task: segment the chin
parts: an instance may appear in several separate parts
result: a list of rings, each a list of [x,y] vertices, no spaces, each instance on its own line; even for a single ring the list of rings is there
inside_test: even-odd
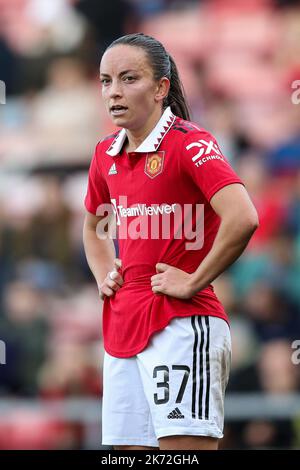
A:
[[[125,127],[126,122],[128,121],[125,117],[121,116],[113,116],[111,117],[113,122],[113,123],[119,127]]]

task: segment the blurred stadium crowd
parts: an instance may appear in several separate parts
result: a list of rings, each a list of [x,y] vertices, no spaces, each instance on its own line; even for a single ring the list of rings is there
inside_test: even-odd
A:
[[[101,360],[103,353],[101,338],[101,307],[96,288],[86,263],[81,239],[88,166],[96,143],[113,129],[102,106],[98,70],[101,53],[113,39],[128,32],[141,31],[159,38],[177,62],[185,87],[194,120],[215,135],[223,151],[246,184],[259,212],[260,226],[242,258],[214,283],[216,292],[230,315],[233,341],[233,363],[228,392],[294,393],[300,391],[300,366],[292,363],[292,342],[300,338],[300,105],[292,102],[292,83],[300,77],[300,6],[298,1],[252,0],[208,0],[204,1],[138,0],[0,0],[0,79],[6,83],[6,104],[0,105],[0,338],[6,345],[6,365],[0,365],[0,400],[23,397],[43,400],[72,397],[101,397]],[[0,417],[0,449],[17,448],[84,448],[83,425],[55,419],[39,410],[16,408]],[[223,448],[300,447],[300,414],[292,419],[227,422]]]

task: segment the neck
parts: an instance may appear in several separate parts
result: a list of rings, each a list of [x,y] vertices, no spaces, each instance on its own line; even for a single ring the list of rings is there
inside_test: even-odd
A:
[[[128,143],[126,149],[128,152],[135,151],[139,146],[151,132],[154,128],[161,117],[164,111],[160,108],[156,108],[153,113],[148,119],[146,123],[142,128],[136,129],[127,129],[126,131],[128,139]]]

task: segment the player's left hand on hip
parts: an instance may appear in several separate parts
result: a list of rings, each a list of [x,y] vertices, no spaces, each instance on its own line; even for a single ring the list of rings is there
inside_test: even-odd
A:
[[[184,271],[177,268],[164,263],[156,263],[156,270],[157,274],[151,277],[151,285],[153,293],[160,295],[163,294],[178,298],[185,299],[189,299],[196,293],[192,286],[192,275]]]

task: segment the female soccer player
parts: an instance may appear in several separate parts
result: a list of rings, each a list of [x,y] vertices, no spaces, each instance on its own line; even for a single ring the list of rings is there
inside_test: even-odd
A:
[[[88,187],[85,203],[87,211],[84,227],[84,243],[88,262],[98,285],[103,304],[104,369],[103,422],[103,444],[119,449],[217,449],[219,439],[223,436],[224,394],[230,367],[231,345],[227,314],[215,294],[211,282],[240,256],[258,225],[257,213],[241,181],[232,169],[211,134],[189,120],[189,114],[175,63],[159,41],[143,34],[133,34],[119,38],[108,47],[101,60],[100,75],[104,103],[114,124],[122,129],[98,143],[90,166]],[[109,215],[109,208],[114,209],[121,259],[116,258]]]

